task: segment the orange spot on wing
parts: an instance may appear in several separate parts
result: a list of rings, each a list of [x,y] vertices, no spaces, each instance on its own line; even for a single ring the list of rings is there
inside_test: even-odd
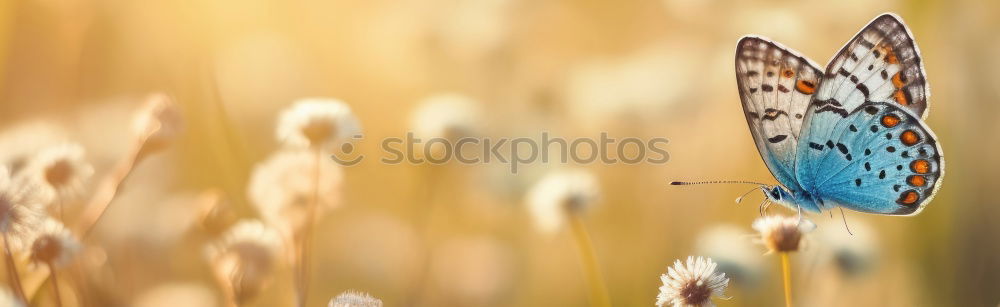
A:
[[[891,64],[899,64],[898,58],[891,46],[886,46],[885,50],[886,56],[886,61]]]
[[[904,89],[898,89],[893,95],[894,99],[900,104],[906,106],[904,105],[909,105],[910,103],[905,92],[904,93]]]
[[[791,70],[786,70],[783,72],[783,76],[787,78],[791,78],[793,77],[795,73]]]
[[[927,160],[919,159],[921,160],[916,160],[912,162],[911,161],[910,167],[913,172],[920,174],[925,174],[930,172],[931,165],[930,164]]]
[[[910,146],[914,145],[920,141],[920,139],[919,135],[915,132],[911,130],[906,130],[900,135],[900,139],[902,143],[908,146]]]
[[[890,114],[882,117],[881,122],[881,123],[884,127],[891,128],[896,126],[902,121],[899,117],[895,115]]]
[[[905,205],[912,205],[916,203],[919,199],[919,195],[916,191],[912,190],[910,190],[902,193],[897,201],[899,203]]]
[[[816,90],[815,85],[813,82],[806,80],[799,80],[796,84],[795,88],[799,92],[807,95],[811,95],[816,92],[814,91]]]
[[[894,87],[898,89],[902,87],[906,84],[905,77],[901,75],[904,73],[901,71],[892,76],[892,82],[894,86]]]
[[[911,186],[920,187],[924,186],[926,183],[926,178],[923,176],[916,175],[912,175],[907,178],[907,183],[911,185]]]

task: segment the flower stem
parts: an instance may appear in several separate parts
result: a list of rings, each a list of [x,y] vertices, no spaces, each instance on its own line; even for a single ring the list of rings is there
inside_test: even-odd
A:
[[[55,267],[50,261],[47,265],[49,269],[51,278],[51,282],[53,289],[53,294],[55,298],[55,307],[61,307],[63,306],[60,294],[60,290],[58,281],[58,277],[56,272]]]
[[[10,248],[8,235],[3,232],[3,246],[5,262],[8,270],[8,275],[9,281],[13,288],[15,294],[21,302],[27,303],[27,299],[18,273],[17,266],[15,262]]]
[[[780,252],[782,270],[784,294],[785,302],[786,307],[792,307],[791,286],[791,280],[790,257],[788,252]]]
[[[311,249],[312,234],[320,200],[320,181],[322,157],[322,150],[316,147],[315,152],[313,187],[313,192],[304,223],[302,226],[302,235],[299,244],[298,263],[296,272],[297,294],[298,306],[302,307],[306,305],[309,284],[308,275],[310,265],[309,261]]]
[[[611,305],[609,296],[598,266],[596,255],[592,243],[591,239],[578,214],[568,213],[567,215],[571,230],[577,246],[588,282],[590,295],[590,299],[592,306],[610,307]]]

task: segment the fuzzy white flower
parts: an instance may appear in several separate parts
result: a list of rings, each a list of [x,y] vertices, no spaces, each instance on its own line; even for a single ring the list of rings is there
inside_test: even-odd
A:
[[[459,138],[477,134],[480,121],[480,110],[476,101],[466,96],[455,93],[444,93],[428,97],[422,101],[412,115],[411,122],[414,135],[420,138],[443,138],[454,141]]]
[[[801,242],[807,233],[815,228],[815,224],[808,220],[795,217],[776,216],[763,217],[756,219],[751,226],[760,233],[760,239],[767,248],[769,252],[792,252],[799,251],[802,245]]]
[[[36,229],[44,216],[43,207],[49,200],[44,197],[44,193],[39,192],[39,188],[29,181],[11,178],[10,173],[6,167],[0,165],[0,232],[11,249],[18,250],[25,249],[27,244],[33,241]]]
[[[708,258],[689,256],[683,265],[680,260],[676,260],[673,266],[668,268],[668,272],[660,277],[663,284],[659,289],[656,305],[661,307],[668,304],[674,307],[695,307],[714,306],[710,298],[722,295],[729,282],[724,273],[716,273],[717,264]]]
[[[213,245],[207,249],[209,259],[217,276],[229,284],[231,288],[235,299],[239,302],[244,302],[256,296],[262,288],[266,286],[277,266],[281,256],[283,243],[280,234],[260,221],[256,220],[246,220],[238,223],[231,228]]]
[[[528,195],[529,210],[539,230],[548,233],[552,233],[560,229],[565,222],[566,214],[578,214],[583,212],[595,202],[599,195],[599,186],[597,178],[588,172],[577,170],[550,173],[533,186]]]
[[[90,177],[94,171],[93,167],[85,160],[83,147],[77,144],[65,143],[41,151],[30,160],[25,171],[28,176],[42,187],[46,193],[50,193],[55,197],[70,197],[82,190],[84,181]]]
[[[308,98],[299,100],[291,107],[282,112],[279,118],[277,133],[278,140],[290,146],[300,148],[323,148],[329,146],[342,144],[361,132],[360,124],[348,105],[336,99],[324,98]]]
[[[331,299],[327,307],[379,307],[383,306],[382,301],[366,293],[352,290],[348,290]]]
[[[311,200],[314,196],[316,186],[315,175],[316,159],[314,153],[300,150],[284,150],[276,153],[267,160],[255,167],[250,180],[248,190],[248,196],[263,217],[274,225],[294,229],[306,222],[307,209]],[[318,181],[320,210],[332,208],[337,205],[339,197],[338,189],[342,179],[341,169],[334,163],[323,159],[319,164],[320,169]]]
[[[0,306],[15,307],[24,307],[25,305],[15,296],[13,292],[6,287],[0,287]]]
[[[67,265],[80,250],[81,245],[77,238],[61,223],[48,217],[41,225],[30,248],[30,257],[34,262],[59,267]]]

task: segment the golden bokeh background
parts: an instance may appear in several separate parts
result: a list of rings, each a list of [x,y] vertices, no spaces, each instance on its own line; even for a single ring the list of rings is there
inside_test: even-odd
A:
[[[97,306],[221,306],[223,299],[204,258],[204,246],[236,219],[256,217],[245,190],[253,167],[281,146],[274,134],[278,113],[302,97],[335,97],[349,104],[362,124],[365,138],[354,145],[369,160],[345,169],[340,206],[319,219],[309,306],[325,306],[330,297],[349,289],[363,290],[393,306],[587,306],[587,289],[574,243],[568,234],[543,235],[534,230],[524,199],[528,188],[547,171],[567,166],[556,163],[526,165],[516,176],[501,165],[390,165],[378,162],[381,138],[404,136],[411,128],[411,115],[422,99],[441,93],[458,93],[478,102],[484,116],[479,122],[485,137],[538,137],[541,131],[568,138],[597,138],[603,131],[614,137],[668,138],[668,164],[577,164],[599,177],[602,198],[584,217],[614,306],[649,306],[654,304],[660,276],[674,260],[699,254],[699,236],[721,223],[739,227],[750,242],[759,194],[738,205],[732,200],[751,187],[742,185],[668,186],[670,180],[743,179],[774,182],[755,149],[739,104],[733,69],[735,42],[745,34],[759,34],[776,40],[823,64],[871,18],[890,10],[908,23],[922,52],[932,95],[928,121],[944,148],[948,173],[935,200],[917,217],[887,217],[848,212],[846,221],[874,241],[873,263],[858,275],[838,273],[824,257],[823,233],[845,233],[839,217],[811,216],[820,225],[807,251],[793,259],[794,297],[800,306],[995,306],[1000,300],[1000,203],[992,192],[999,187],[1000,91],[995,74],[1000,68],[1000,3],[993,1],[694,1],[346,0],[244,1],[6,0],[0,4],[0,159],[27,153],[64,138],[82,144],[100,179],[128,148],[131,114],[150,93],[166,93],[180,106],[185,129],[171,148],[137,166],[86,243],[90,260],[78,265],[87,282],[77,288],[79,300]],[[777,306],[783,302],[777,258],[760,248],[758,277],[751,282],[733,283],[719,306]],[[294,301],[289,270],[281,269],[273,282],[249,306],[292,306]],[[220,206],[203,220],[204,203],[218,199]]]

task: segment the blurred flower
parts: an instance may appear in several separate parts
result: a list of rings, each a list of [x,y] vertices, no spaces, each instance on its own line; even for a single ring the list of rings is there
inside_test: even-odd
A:
[[[28,181],[11,178],[9,171],[6,167],[0,165],[0,231],[13,250],[20,250],[27,247],[28,242],[32,242],[35,231],[44,216],[42,208],[48,201],[38,192],[39,188]]]
[[[254,297],[267,285],[277,265],[282,253],[282,239],[278,233],[261,222],[256,220],[245,220],[236,224],[217,242],[208,248],[208,256],[218,278],[231,288],[234,299],[238,302],[245,302]]]
[[[724,291],[728,284],[729,280],[724,273],[716,273],[717,264],[708,258],[689,256],[683,265],[680,260],[676,260],[673,266],[668,268],[668,272],[660,277],[663,284],[659,289],[656,305],[661,307],[669,304],[675,307],[690,307],[715,306],[710,299],[714,296],[722,296]]]
[[[724,272],[736,283],[746,286],[755,285],[756,281],[760,279],[763,273],[763,258],[755,246],[747,240],[747,233],[736,226],[727,224],[714,226],[700,233],[696,242],[696,252],[712,259],[718,264],[719,271]]]
[[[331,299],[328,305],[330,307],[379,307],[383,306],[382,301],[366,293],[352,290],[348,290]]]
[[[301,148],[321,148],[332,145],[338,145],[361,133],[361,129],[357,119],[348,105],[338,100],[329,98],[307,98],[298,100],[293,106],[283,111],[280,116],[277,131],[278,140],[290,146]]]
[[[320,177],[318,183],[314,182],[314,170],[317,162],[313,153],[300,150],[283,150],[274,154],[267,160],[255,166],[249,182],[248,195],[262,217],[276,226],[291,227],[283,230],[296,229],[305,222],[310,200],[313,196],[315,185],[318,184],[320,205],[317,209],[332,208],[338,204],[338,188],[342,179],[341,169],[335,163],[320,163]]]
[[[197,307],[213,307],[217,306],[215,294],[207,287],[203,285],[195,283],[168,283],[166,284],[158,285],[144,292],[133,302],[132,306],[141,307],[169,307],[174,306]]]
[[[136,114],[133,121],[133,129],[134,133],[145,141],[141,150],[141,154],[146,154],[162,150],[171,144],[180,132],[182,128],[182,118],[181,113],[177,106],[169,96],[161,93],[149,95],[142,107]]]
[[[6,286],[0,286],[0,306],[13,307],[24,307],[25,305],[15,296],[13,292],[9,290]]]
[[[68,264],[79,251],[81,247],[80,243],[75,236],[58,221],[48,218],[41,224],[30,249],[30,258],[37,263],[50,265],[54,267],[62,267]]]
[[[853,222],[849,225],[851,233],[838,223],[827,223],[818,234],[817,240],[822,243],[824,254],[837,270],[847,276],[856,276],[870,271],[876,263],[877,245],[873,236],[875,232],[864,223]]]
[[[432,35],[444,50],[448,56],[462,60],[471,61],[480,60],[492,54],[508,40],[510,34],[513,1],[507,0],[470,0],[453,2],[454,6],[446,6],[434,11],[442,14],[434,17],[432,27]]]
[[[528,194],[528,203],[530,212],[538,229],[546,233],[552,233],[560,229],[565,222],[565,214],[578,214],[583,212],[595,202],[599,195],[598,179],[588,172],[578,170],[556,172],[548,174],[535,184]]]
[[[413,132],[418,138],[443,138],[453,141],[463,137],[477,135],[481,121],[478,102],[469,97],[455,93],[444,93],[428,97],[422,101],[413,113],[411,120]]]
[[[467,306],[483,306],[496,305],[495,300],[501,297],[510,289],[514,277],[512,273],[515,269],[509,247],[494,239],[487,237],[477,236],[454,238],[439,246],[432,254],[434,258],[432,264],[433,279],[439,292],[444,294],[448,299],[458,301],[454,305]]]
[[[0,148],[4,148],[0,153],[0,165],[7,165],[12,173],[18,173],[36,153],[48,147],[59,144],[67,140],[67,134],[64,128],[50,121],[31,121],[28,122],[16,124],[0,133]]]
[[[92,175],[94,171],[92,166],[84,159],[84,148],[77,144],[66,143],[48,148],[40,152],[29,161],[25,171],[28,176],[55,197],[62,197],[73,196],[81,191],[84,181]]]
[[[639,116],[662,112],[665,107],[696,91],[699,84],[689,76],[697,70],[697,59],[704,57],[691,48],[678,48],[666,45],[652,45],[630,55],[595,60],[576,67],[571,71],[564,89],[566,99],[572,106],[569,110],[573,116],[584,122],[591,122],[623,115]]]
[[[760,233],[760,238],[767,248],[769,252],[792,252],[799,251],[801,246],[801,242],[806,233],[815,229],[815,224],[807,220],[794,217],[776,216],[763,217],[756,219],[751,226]]]

